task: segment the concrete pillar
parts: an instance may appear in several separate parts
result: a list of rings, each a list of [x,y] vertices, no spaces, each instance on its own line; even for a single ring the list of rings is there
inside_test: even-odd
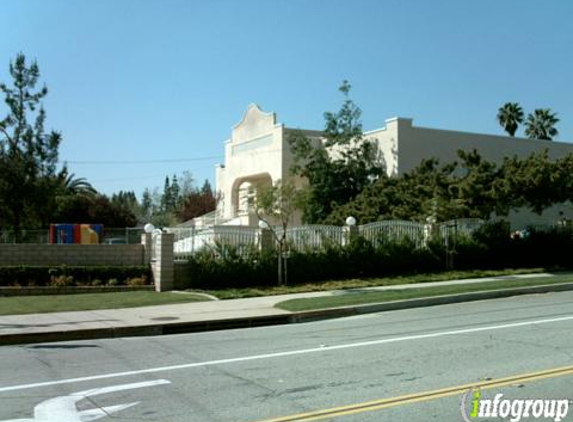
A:
[[[431,239],[439,234],[439,225],[437,224],[437,220],[435,216],[434,215],[430,216],[426,219],[426,224],[424,224],[424,234],[423,247],[427,247],[428,243]]]
[[[161,233],[153,236],[152,241],[152,246],[153,250],[151,262],[152,273],[156,291],[160,292],[173,290],[174,282],[174,233]]]
[[[342,245],[346,246],[350,244],[352,240],[353,239],[357,238],[359,235],[359,231],[358,226],[354,225],[344,225],[343,228],[344,235],[343,240],[344,244]]]
[[[259,247],[261,252],[274,249],[275,245],[275,240],[273,235],[270,229],[268,228],[261,228],[263,229],[259,229]]]

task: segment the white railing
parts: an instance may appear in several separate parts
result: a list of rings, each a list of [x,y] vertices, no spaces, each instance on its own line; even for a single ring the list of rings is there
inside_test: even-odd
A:
[[[218,226],[214,228],[216,240],[225,243],[235,245],[249,245],[256,246],[259,241],[259,235],[260,229],[248,226],[234,226],[226,225],[224,226]]]
[[[340,246],[344,244],[345,235],[343,227],[323,225],[307,225],[298,227],[288,228],[286,236],[288,247],[297,250],[321,249],[329,245],[333,245]],[[279,236],[282,235],[282,230],[280,230]]]
[[[200,216],[184,222],[176,226],[175,228],[193,228],[193,227],[198,229],[212,227],[216,225],[221,225],[225,223],[231,219],[224,217],[220,210],[215,210]]]
[[[199,251],[207,249],[214,249],[218,243],[227,245],[231,245],[239,249],[239,253],[243,253],[248,247],[256,247],[259,243],[259,229],[254,227],[244,226],[227,226],[223,225],[203,229],[187,228],[166,228],[164,231],[175,234],[174,245],[174,255],[176,259],[185,259]]]
[[[216,251],[219,244],[232,246],[237,254],[242,255],[255,248],[261,247],[261,229],[250,226],[217,225],[209,228],[179,227],[164,229],[170,233],[174,233],[174,254],[177,259],[186,259],[201,250],[209,250]],[[394,242],[409,239],[414,242],[416,246],[420,248],[425,246],[430,236],[434,233],[428,225],[408,221],[395,220],[370,223],[357,227],[359,234],[365,239],[375,244],[386,241]],[[288,228],[286,235],[288,248],[301,251],[320,250],[330,246],[344,246],[348,239],[348,232],[344,227],[323,225],[306,225],[297,227]],[[445,222],[437,225],[437,231],[444,239],[454,236],[469,235],[484,223],[481,219],[459,219]],[[274,231],[278,237],[282,237],[282,229],[275,226]]]
[[[456,219],[447,221],[439,224],[438,227],[440,235],[444,238],[451,236],[470,236],[474,231],[480,227],[485,223],[483,220],[475,218],[468,218],[464,219]]]
[[[377,243],[385,241],[401,241],[406,239],[410,239],[419,247],[423,246],[428,234],[424,224],[414,222],[399,220],[393,220],[391,221],[385,221],[369,223],[358,227],[359,232],[363,238],[373,243]]]

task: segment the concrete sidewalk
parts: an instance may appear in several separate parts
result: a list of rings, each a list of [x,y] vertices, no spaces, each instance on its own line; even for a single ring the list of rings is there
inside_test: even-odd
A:
[[[0,316],[0,344],[14,344],[81,339],[106,338],[141,335],[154,335],[280,324],[345,316],[378,311],[457,302],[548,291],[573,290],[573,283],[550,286],[518,288],[491,292],[478,292],[459,295],[399,301],[384,304],[362,305],[324,310],[303,312],[290,312],[273,307],[278,303],[290,299],[354,294],[367,291],[394,290],[431,287],[458,284],[467,284],[505,280],[548,277],[552,274],[533,274],[412,284],[296,294],[240,299],[118,309],[6,316]]]

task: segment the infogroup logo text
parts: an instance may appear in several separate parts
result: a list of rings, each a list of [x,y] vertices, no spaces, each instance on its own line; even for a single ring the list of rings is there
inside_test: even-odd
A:
[[[493,399],[486,399],[482,398],[481,391],[477,389],[468,391],[462,399],[461,410],[464,421],[469,422],[475,422],[482,418],[498,418],[507,419],[512,422],[518,422],[523,419],[536,420],[552,420],[555,422],[560,422],[568,415],[570,399],[508,399],[504,398],[504,394],[499,393],[495,395]]]

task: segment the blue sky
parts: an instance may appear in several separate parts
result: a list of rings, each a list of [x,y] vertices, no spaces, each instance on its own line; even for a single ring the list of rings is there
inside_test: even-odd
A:
[[[336,90],[344,78],[352,82],[352,97],[362,109],[365,130],[383,127],[385,119],[395,116],[412,117],[415,125],[473,132],[502,133],[495,118],[498,107],[506,101],[519,101],[527,112],[545,106],[559,113],[559,141],[573,141],[573,25],[573,1],[486,0],[478,1],[290,0],[242,1],[143,0],[0,0],[0,80],[8,83],[8,63],[19,52],[37,60],[50,93],[45,100],[49,127],[63,132],[60,157],[78,177],[85,177],[103,193],[134,189],[140,195],[145,187],[162,187],[165,175],[190,171],[200,184],[205,177],[214,182],[214,165],[222,161],[223,144],[251,101],[268,111],[275,111],[280,121],[291,127],[323,129],[323,112],[337,110],[342,99]]]

